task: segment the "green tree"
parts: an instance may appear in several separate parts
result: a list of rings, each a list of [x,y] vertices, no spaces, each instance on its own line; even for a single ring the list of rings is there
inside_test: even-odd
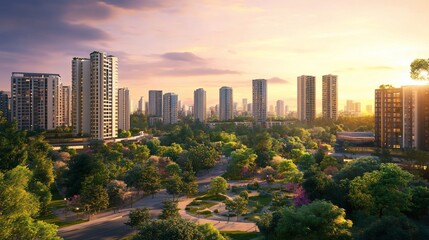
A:
[[[142,190],[152,195],[152,198],[155,193],[159,191],[161,187],[160,175],[158,170],[154,163],[148,163],[144,165],[137,164],[133,166],[133,168],[129,170],[126,174],[124,179],[126,184],[129,186],[134,187],[138,190]]]
[[[137,208],[131,211],[130,211],[128,220],[125,224],[132,227],[133,228],[138,228],[147,221],[150,220],[150,214],[149,209],[144,207],[145,208]]]
[[[350,239],[352,238],[350,230],[352,226],[352,222],[346,219],[344,209],[338,207],[329,202],[318,200],[296,209],[290,208],[284,208],[281,213],[282,215],[276,228],[276,231],[278,239],[306,239],[311,240]]]
[[[150,164],[144,169],[142,177],[142,190],[152,195],[152,199],[154,195],[154,194],[158,192],[160,190],[161,186],[160,176],[159,172],[157,168],[154,164]]]
[[[428,76],[429,68],[429,59],[415,59],[410,65],[410,75],[412,79],[419,80],[425,80],[425,81],[429,80],[429,74]]]
[[[182,194],[183,187],[183,183],[181,178],[177,175],[174,175],[172,176],[166,180],[165,185],[167,193],[172,194],[173,196],[173,201],[175,198],[175,196],[180,194],[181,192]]]
[[[292,160],[286,159],[282,159],[279,163],[277,168],[278,174],[282,175],[283,183],[287,183],[291,182],[298,183],[302,181],[303,176],[302,172],[298,170],[297,166],[294,164]]]
[[[325,173],[321,172],[319,168],[315,166],[312,166],[309,170],[305,172],[304,176],[304,180],[302,185],[305,191],[312,200],[326,198],[324,199],[329,199],[328,193],[333,184],[335,184],[333,180],[328,176]]]
[[[167,165],[165,169],[166,174],[171,177],[171,176],[175,175],[179,175],[183,172],[182,171],[180,167],[177,163],[171,163]]]
[[[331,156],[324,156],[323,160],[320,163],[320,168],[323,170],[328,167],[331,166],[335,167],[339,167],[339,163],[338,163],[337,159]]]
[[[256,163],[259,167],[266,167],[271,157],[270,151],[271,151],[273,144],[273,142],[271,136],[266,132],[256,135],[254,147],[253,148],[257,156]]]
[[[222,236],[222,235],[217,228],[214,227],[213,224],[209,223],[205,223],[207,224],[198,225],[198,230],[204,235],[204,239],[207,240],[226,240],[226,238]]]
[[[210,183],[210,193],[214,195],[218,195],[224,193],[226,193],[227,185],[227,181],[222,177],[218,176],[214,178],[213,178]]]
[[[429,208],[429,188],[425,186],[417,186],[411,188],[412,196],[411,203],[411,207],[409,211],[411,215],[419,217],[428,214]]]
[[[186,170],[182,175],[183,189],[183,193],[188,197],[195,195],[197,192],[198,194],[198,185],[196,181],[195,174],[192,170]]]
[[[389,163],[387,164],[381,164],[380,170],[377,170],[369,173],[365,173],[362,177],[356,177],[350,184],[350,189],[349,198],[353,206],[359,209],[363,209],[376,214],[381,217],[386,213],[398,213],[406,210],[410,207],[412,195],[408,185],[412,178],[412,175],[393,164]]]
[[[142,163],[147,160],[150,156],[150,152],[151,153],[149,149],[146,145],[138,145],[140,146],[136,146],[136,148],[134,151],[133,161],[137,163]]]
[[[159,155],[164,157],[168,157],[172,160],[176,162],[180,155],[180,154],[183,150],[181,146],[180,145],[176,143],[172,143],[171,146],[165,147],[165,149],[161,152],[163,153],[159,153]]]
[[[109,198],[108,194],[106,190],[103,186],[104,185],[100,184],[94,176],[90,176],[85,178],[85,180],[82,184],[82,190],[80,196],[81,203],[88,208],[89,208],[89,212],[96,212],[107,208],[109,204]]]
[[[133,239],[140,240],[153,240],[157,239],[162,240],[205,240],[206,236],[200,230],[197,224],[186,220],[181,218],[172,218],[164,220],[156,219],[147,221],[140,226],[138,235]]]
[[[2,117],[0,117],[0,170],[11,170],[17,166],[26,164],[28,156],[27,147],[27,140],[25,131],[21,131],[17,129],[16,123],[12,123],[8,121]]]
[[[282,215],[279,211],[270,212],[272,211],[267,211],[262,214],[262,215],[258,221],[257,220],[257,225],[260,231],[265,237],[267,239],[277,239],[276,233],[276,229],[279,221]]]
[[[355,177],[362,176],[367,172],[371,172],[380,168],[380,164],[378,160],[372,157],[361,157],[356,159],[352,162],[347,163],[334,177],[334,179],[338,182],[345,179],[352,181]]]
[[[248,209],[247,208],[248,200],[240,196],[230,200],[232,199],[227,199],[225,202],[225,208],[229,211],[234,213],[237,217],[237,222],[238,220],[240,215],[247,213]],[[228,222],[229,220],[229,213],[228,215]]]
[[[372,223],[369,227],[365,228],[363,232],[355,239],[360,240],[408,240],[419,239],[421,238],[416,238],[417,230],[416,226],[403,216],[398,217],[394,216],[383,216],[382,218],[378,219]]]
[[[244,173],[252,173],[254,170],[256,163],[255,161],[257,157],[258,156],[252,152],[254,151],[250,148],[246,148],[244,145],[242,148],[238,149],[231,153],[231,159],[228,164],[227,170],[227,174],[229,178],[235,179],[239,179],[245,177],[246,177]]]
[[[39,212],[39,203],[35,195],[28,191],[29,184],[33,174],[25,167],[19,166],[3,174],[0,171],[0,235],[2,239],[62,239],[56,236],[57,232],[57,226],[41,221],[34,220],[33,217]]]
[[[104,167],[101,161],[94,158],[87,154],[79,154],[72,157],[68,164],[69,170],[65,172],[65,182],[67,189],[67,196],[72,196],[77,194],[81,191],[82,183],[85,179],[85,178],[98,172],[101,172]]]
[[[189,160],[191,161],[194,171],[198,172],[200,170],[205,169],[209,169],[215,166],[216,162],[216,160],[218,157],[218,152],[212,147],[211,147],[201,144],[198,145],[190,148],[187,155]]]
[[[249,194],[247,190],[244,190],[240,192],[239,196],[245,199],[246,200],[250,199],[249,198]]]
[[[127,186],[123,181],[113,180],[107,185],[107,191],[109,198],[109,206],[113,206],[118,207],[122,204],[123,204],[125,200],[126,188]]]
[[[163,204],[161,215],[158,217],[161,219],[167,219],[176,218],[180,218],[179,210],[178,206],[178,202],[173,200],[165,200],[161,203]]]
[[[146,144],[150,151],[150,155],[156,155],[159,147],[160,145],[160,140],[156,138],[149,140]]]

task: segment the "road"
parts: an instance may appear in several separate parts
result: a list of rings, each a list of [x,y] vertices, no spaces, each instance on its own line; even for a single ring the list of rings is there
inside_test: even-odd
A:
[[[59,229],[58,234],[66,240],[82,239],[89,240],[101,239],[106,240],[120,239],[136,231],[124,224],[128,220],[128,215],[132,208],[127,209],[123,209],[118,213],[112,214],[110,213],[105,216],[100,216],[96,219],[83,223]],[[198,221],[198,223],[211,223],[220,230],[231,230],[254,231],[255,227],[255,223],[231,222],[203,219],[198,219],[189,215],[182,209],[180,212],[182,216],[192,221]],[[134,207],[145,207],[149,208],[152,215],[155,216],[159,215],[161,210],[163,200],[167,199],[171,199],[171,195],[167,194],[165,190],[163,190],[158,193],[153,198],[150,196],[145,197],[134,204]],[[208,172],[203,170],[197,177],[197,182],[200,190],[206,190],[212,178],[222,175],[226,168],[227,163],[224,158],[216,167]],[[178,203],[182,206],[187,206],[183,203]],[[186,202],[190,200],[183,200]]]

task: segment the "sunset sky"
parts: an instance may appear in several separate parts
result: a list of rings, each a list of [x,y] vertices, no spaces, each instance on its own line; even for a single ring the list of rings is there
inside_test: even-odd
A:
[[[66,85],[70,84],[72,56],[89,57],[89,53],[95,50],[104,51],[119,58],[120,87],[129,87],[135,103],[139,96],[147,98],[148,90],[155,89],[178,93],[183,103],[192,104],[193,90],[202,87],[207,90],[208,106],[215,105],[218,101],[219,87],[230,86],[234,88],[234,101],[241,105],[241,98],[247,98],[251,103],[251,79],[268,78],[269,105],[274,105],[276,100],[284,100],[291,110],[296,110],[296,77],[303,74],[316,76],[318,94],[316,98],[320,109],[321,103],[321,76],[325,74],[335,74],[339,76],[339,98],[341,111],[347,99],[362,101],[362,109],[367,104],[373,104],[374,91],[379,85],[388,83],[398,86],[409,82],[409,65],[414,58],[429,58],[429,0],[326,0],[322,1],[310,0],[192,0],[103,0],[97,1],[73,0],[4,0],[0,9],[0,90],[10,90],[10,76],[12,71],[59,73]]]

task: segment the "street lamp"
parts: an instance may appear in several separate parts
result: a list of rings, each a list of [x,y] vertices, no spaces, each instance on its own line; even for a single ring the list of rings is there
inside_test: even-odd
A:
[[[67,216],[67,202],[68,204],[67,198],[64,198],[65,203],[64,210],[64,215]]]

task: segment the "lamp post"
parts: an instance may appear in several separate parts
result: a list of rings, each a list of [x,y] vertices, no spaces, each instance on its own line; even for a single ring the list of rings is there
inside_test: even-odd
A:
[[[64,215],[66,218],[67,214],[67,205],[68,203],[67,198],[64,198],[65,203],[64,208]]]

